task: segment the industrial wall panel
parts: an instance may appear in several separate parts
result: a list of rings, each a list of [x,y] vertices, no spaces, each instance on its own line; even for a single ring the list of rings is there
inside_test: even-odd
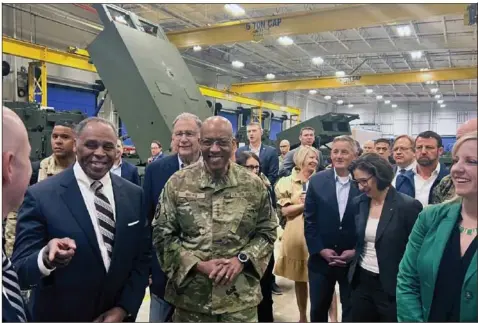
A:
[[[269,138],[272,140],[276,140],[276,137],[278,133],[282,131],[282,120],[280,120],[272,119],[271,124],[270,134]]]
[[[237,132],[238,124],[238,119],[236,114],[232,112],[224,111],[226,110],[221,110],[219,113],[219,115],[227,119],[231,122],[233,129],[234,136]]]
[[[54,84],[48,84],[47,91],[47,103],[49,107],[53,107],[58,111],[71,111],[76,110],[80,111],[88,116],[93,116],[97,106],[97,92],[95,91]]]

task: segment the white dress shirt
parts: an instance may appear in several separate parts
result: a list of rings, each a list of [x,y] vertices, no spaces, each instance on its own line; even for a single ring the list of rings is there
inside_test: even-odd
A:
[[[96,213],[96,208],[94,203],[95,199],[95,194],[90,186],[95,181],[88,177],[79,164],[76,162],[73,167],[74,174],[87,209],[94,229],[104,264],[106,271],[109,271],[110,261],[107,250],[104,243]],[[113,190],[110,173],[108,172],[100,181],[103,185],[102,192],[108,199],[112,207],[114,220],[116,220],[116,215],[114,195]],[[45,247],[40,252],[38,258],[38,265],[40,270],[43,275],[48,276],[53,270],[47,269],[43,263],[42,256]]]
[[[122,171],[121,173],[122,159],[120,159],[120,161],[118,165],[114,165],[114,163],[110,171],[114,174],[120,177],[121,177]]]
[[[249,148],[250,152],[254,153],[255,154],[259,157],[260,157],[260,153],[262,145],[262,142],[258,147],[257,149],[253,149],[252,145],[249,145]]]
[[[415,167],[416,167],[416,161],[413,161],[410,165],[404,168],[401,168],[401,167],[397,165],[397,168],[395,176],[392,182],[392,186],[395,187],[396,185],[396,180],[402,169],[405,169],[406,171],[411,170]]]
[[[336,193],[339,211],[340,219],[340,221],[342,221],[347,204],[348,200],[349,193],[350,191],[351,177],[350,173],[347,177],[339,177],[334,167],[335,180],[336,182]]]
[[[414,178],[415,192],[415,199],[421,202],[423,207],[428,206],[429,198],[431,189],[434,183],[437,178],[441,167],[439,162],[436,168],[428,179],[425,179],[417,173],[417,165],[412,169],[415,174]]]

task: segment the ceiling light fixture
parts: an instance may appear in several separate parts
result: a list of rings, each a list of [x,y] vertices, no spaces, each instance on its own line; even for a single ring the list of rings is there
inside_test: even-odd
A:
[[[397,104],[392,104],[391,108],[392,107],[393,108],[397,108]]]
[[[240,61],[232,61],[232,66],[236,68],[240,68],[244,67],[244,63]]]
[[[373,89],[366,89],[365,93],[366,92],[368,94],[369,94],[373,93]]]
[[[353,108],[355,106],[353,104],[349,104],[348,107],[349,108]]]
[[[342,100],[338,100],[337,103],[338,104],[340,105],[343,104],[344,101]]]
[[[438,88],[433,88],[429,91],[434,94],[438,92]]]
[[[335,73],[336,77],[344,77],[346,75],[344,71],[338,71]]]
[[[266,79],[270,80],[275,79],[275,75],[271,73],[269,73],[265,75]]]
[[[396,28],[397,34],[401,37],[407,37],[411,35],[411,30],[409,26],[401,26]]]
[[[412,51],[414,52],[410,52],[410,54],[413,60],[414,59],[419,59],[421,58],[423,53],[421,52],[423,51]]]
[[[441,97],[440,93],[439,95],[438,93],[437,96],[436,94],[434,98],[436,99],[440,99]]]
[[[197,52],[202,50],[202,47],[198,45],[195,45],[193,48],[194,51]]]
[[[233,16],[238,17],[236,16],[241,16],[245,14],[245,10],[240,6],[236,4],[226,4],[224,7],[226,11],[232,15]]]
[[[317,90],[309,90],[309,94],[313,95],[317,94]]]
[[[380,100],[384,97],[381,95],[377,95],[376,98],[378,100]]]
[[[437,103],[439,104],[443,104],[444,102],[444,100],[438,100]]]
[[[316,65],[320,65],[324,63],[324,62],[323,58],[319,57],[313,57],[312,59],[312,63]]]
[[[331,98],[331,96],[327,95],[325,96],[324,97],[325,100],[330,100]]]
[[[283,36],[278,38],[278,41],[281,45],[286,46],[292,45],[294,43],[293,39],[287,36]]]
[[[389,100],[385,100],[384,102],[385,104],[389,104],[392,102]]]
[[[428,68],[421,68],[420,71],[423,72],[428,71]]]
[[[446,104],[441,104],[440,106],[441,108],[445,108],[446,106]]]

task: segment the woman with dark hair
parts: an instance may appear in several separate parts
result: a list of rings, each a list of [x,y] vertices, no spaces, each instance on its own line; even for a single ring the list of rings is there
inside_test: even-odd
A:
[[[273,311],[272,289],[274,280],[273,274],[274,258],[273,254],[267,268],[260,282],[263,299],[257,308],[258,316],[258,322],[274,322]],[[247,151],[241,151],[236,158],[236,163],[246,168],[261,178],[269,191],[269,196],[271,196],[271,185],[268,179],[261,171],[259,157],[254,153]]]
[[[357,241],[355,257],[350,266],[349,275],[352,291],[351,300],[352,305],[351,321],[356,322],[397,322],[397,317],[395,297],[399,264],[404,254],[408,239],[422,206],[420,202],[404,194],[397,192],[391,184],[394,177],[393,167],[376,153],[368,153],[353,161],[349,169],[362,194],[355,199],[357,210],[356,217]]]

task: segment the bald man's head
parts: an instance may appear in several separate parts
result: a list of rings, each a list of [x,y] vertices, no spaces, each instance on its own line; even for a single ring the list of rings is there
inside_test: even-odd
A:
[[[2,174],[3,181],[2,186],[3,217],[5,218],[8,213],[18,208],[23,201],[24,195],[29,183],[32,171],[29,157],[31,149],[28,139],[28,135],[25,127],[18,115],[8,108],[3,107],[3,127]]]
[[[284,156],[289,152],[290,148],[290,143],[289,141],[284,139],[284,140],[281,141],[279,145],[280,147],[280,151],[282,156]]]
[[[233,151],[232,143],[233,137],[233,133],[232,124],[226,118],[219,116],[213,116],[204,121],[201,128],[201,148],[203,159],[208,169],[214,177],[218,178],[224,176],[227,170]]]
[[[478,130],[477,123],[477,118],[475,118],[470,120],[469,120],[460,126],[458,127],[456,136],[457,138],[458,139],[464,135],[468,133],[474,132]]]
[[[363,153],[368,153],[375,152],[375,145],[374,141],[370,140],[369,140],[365,142],[363,146]]]

